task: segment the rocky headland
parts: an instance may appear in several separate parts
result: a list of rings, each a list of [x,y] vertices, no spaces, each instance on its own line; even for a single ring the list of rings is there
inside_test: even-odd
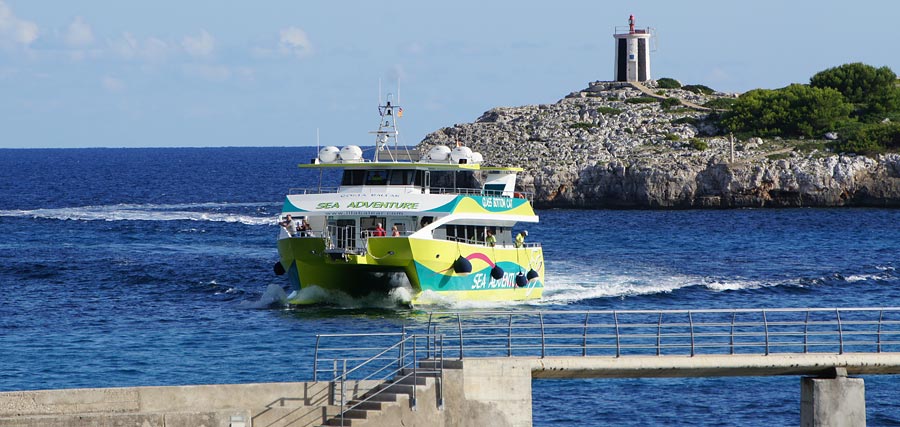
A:
[[[542,208],[624,208],[651,209],[686,208],[884,206],[900,207],[900,154],[888,154],[871,157],[829,152],[825,140],[793,140],[750,138],[733,141],[720,130],[709,116],[717,111],[701,107],[713,100],[735,96],[723,93],[703,94],[681,89],[659,89],[653,81],[641,86],[618,82],[593,82],[586,89],[570,94],[554,104],[495,108],[486,112],[473,123],[458,124],[432,132],[418,146],[423,155],[433,145],[455,146],[457,141],[482,154],[487,165],[525,167],[519,178],[519,191],[534,193],[535,206]],[[682,103],[664,102],[665,98],[677,98]]]

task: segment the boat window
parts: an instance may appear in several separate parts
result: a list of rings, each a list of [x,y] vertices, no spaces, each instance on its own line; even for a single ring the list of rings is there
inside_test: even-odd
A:
[[[454,225],[446,225],[445,227],[446,231],[446,235],[448,239],[449,240],[453,240],[457,236],[456,231],[456,226]]]
[[[390,176],[390,185],[410,185],[413,183],[414,173],[416,171],[410,170],[392,170]]]
[[[365,184],[368,185],[386,185],[388,181],[388,174],[386,170],[369,170],[367,172]]]
[[[425,178],[425,172],[426,171],[420,170],[415,171],[414,185],[418,187],[422,187],[424,186]]]
[[[344,170],[344,172],[342,180],[341,185],[350,186],[356,186],[363,185],[365,180],[366,171],[362,170]]]

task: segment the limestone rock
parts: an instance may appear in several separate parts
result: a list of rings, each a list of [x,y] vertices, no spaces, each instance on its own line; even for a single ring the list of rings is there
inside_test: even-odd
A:
[[[459,124],[440,129],[426,136],[418,148],[423,154],[436,144],[454,146],[458,141],[483,154],[486,165],[524,167],[518,181],[518,191],[534,192],[537,207],[698,208],[825,206],[900,206],[900,154],[881,155],[876,158],[835,154],[821,151],[804,155],[785,149],[772,150],[761,137],[736,142],[733,162],[730,141],[722,137],[705,138],[708,149],[701,151],[692,148],[691,138],[718,133],[713,124],[704,120],[709,112],[679,108],[665,111],[658,103],[627,103],[627,99],[646,96],[626,82],[591,82],[587,88],[570,94],[554,104],[493,108],[471,123]],[[709,97],[678,89],[667,89],[666,96],[683,98],[700,105],[721,94]],[[780,137],[771,143],[782,143]]]

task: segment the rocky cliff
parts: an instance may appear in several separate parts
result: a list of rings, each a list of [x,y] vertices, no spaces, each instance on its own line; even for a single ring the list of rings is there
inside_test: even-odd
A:
[[[720,93],[705,95],[679,89],[659,89],[651,82],[645,87],[615,82],[593,82],[588,88],[571,94],[554,104],[495,108],[485,113],[473,123],[459,124],[430,133],[419,145],[421,153],[438,144],[454,146],[457,141],[483,154],[486,165],[525,167],[519,179],[519,190],[532,193],[537,207],[620,208],[702,208],[840,206],[900,206],[900,155],[892,154],[869,157],[829,153],[824,141],[794,141],[751,139],[732,142],[730,138],[721,136],[709,116],[715,112],[697,107],[714,99],[730,96]],[[687,105],[664,108],[663,98],[677,98]]]

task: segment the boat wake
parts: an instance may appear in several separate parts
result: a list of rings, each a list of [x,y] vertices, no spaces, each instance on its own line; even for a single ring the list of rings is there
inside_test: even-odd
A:
[[[196,203],[192,204],[122,204],[26,210],[0,210],[0,217],[18,217],[42,219],[94,221],[206,221],[236,223],[248,225],[270,225],[276,223],[276,214],[260,214],[276,211],[278,206],[270,203]]]
[[[548,271],[547,286],[540,304],[566,304],[595,299],[669,294],[682,289],[698,287],[714,292],[743,291],[770,288],[804,288],[816,286],[846,285],[897,281],[900,277],[893,266],[872,266],[865,272],[856,272],[852,274],[833,273],[811,278],[805,277],[783,278],[768,280],[755,279],[737,276],[731,277],[716,277],[678,274],[662,270],[649,270],[624,273],[604,272],[583,273],[579,274],[575,268],[562,271]]]

